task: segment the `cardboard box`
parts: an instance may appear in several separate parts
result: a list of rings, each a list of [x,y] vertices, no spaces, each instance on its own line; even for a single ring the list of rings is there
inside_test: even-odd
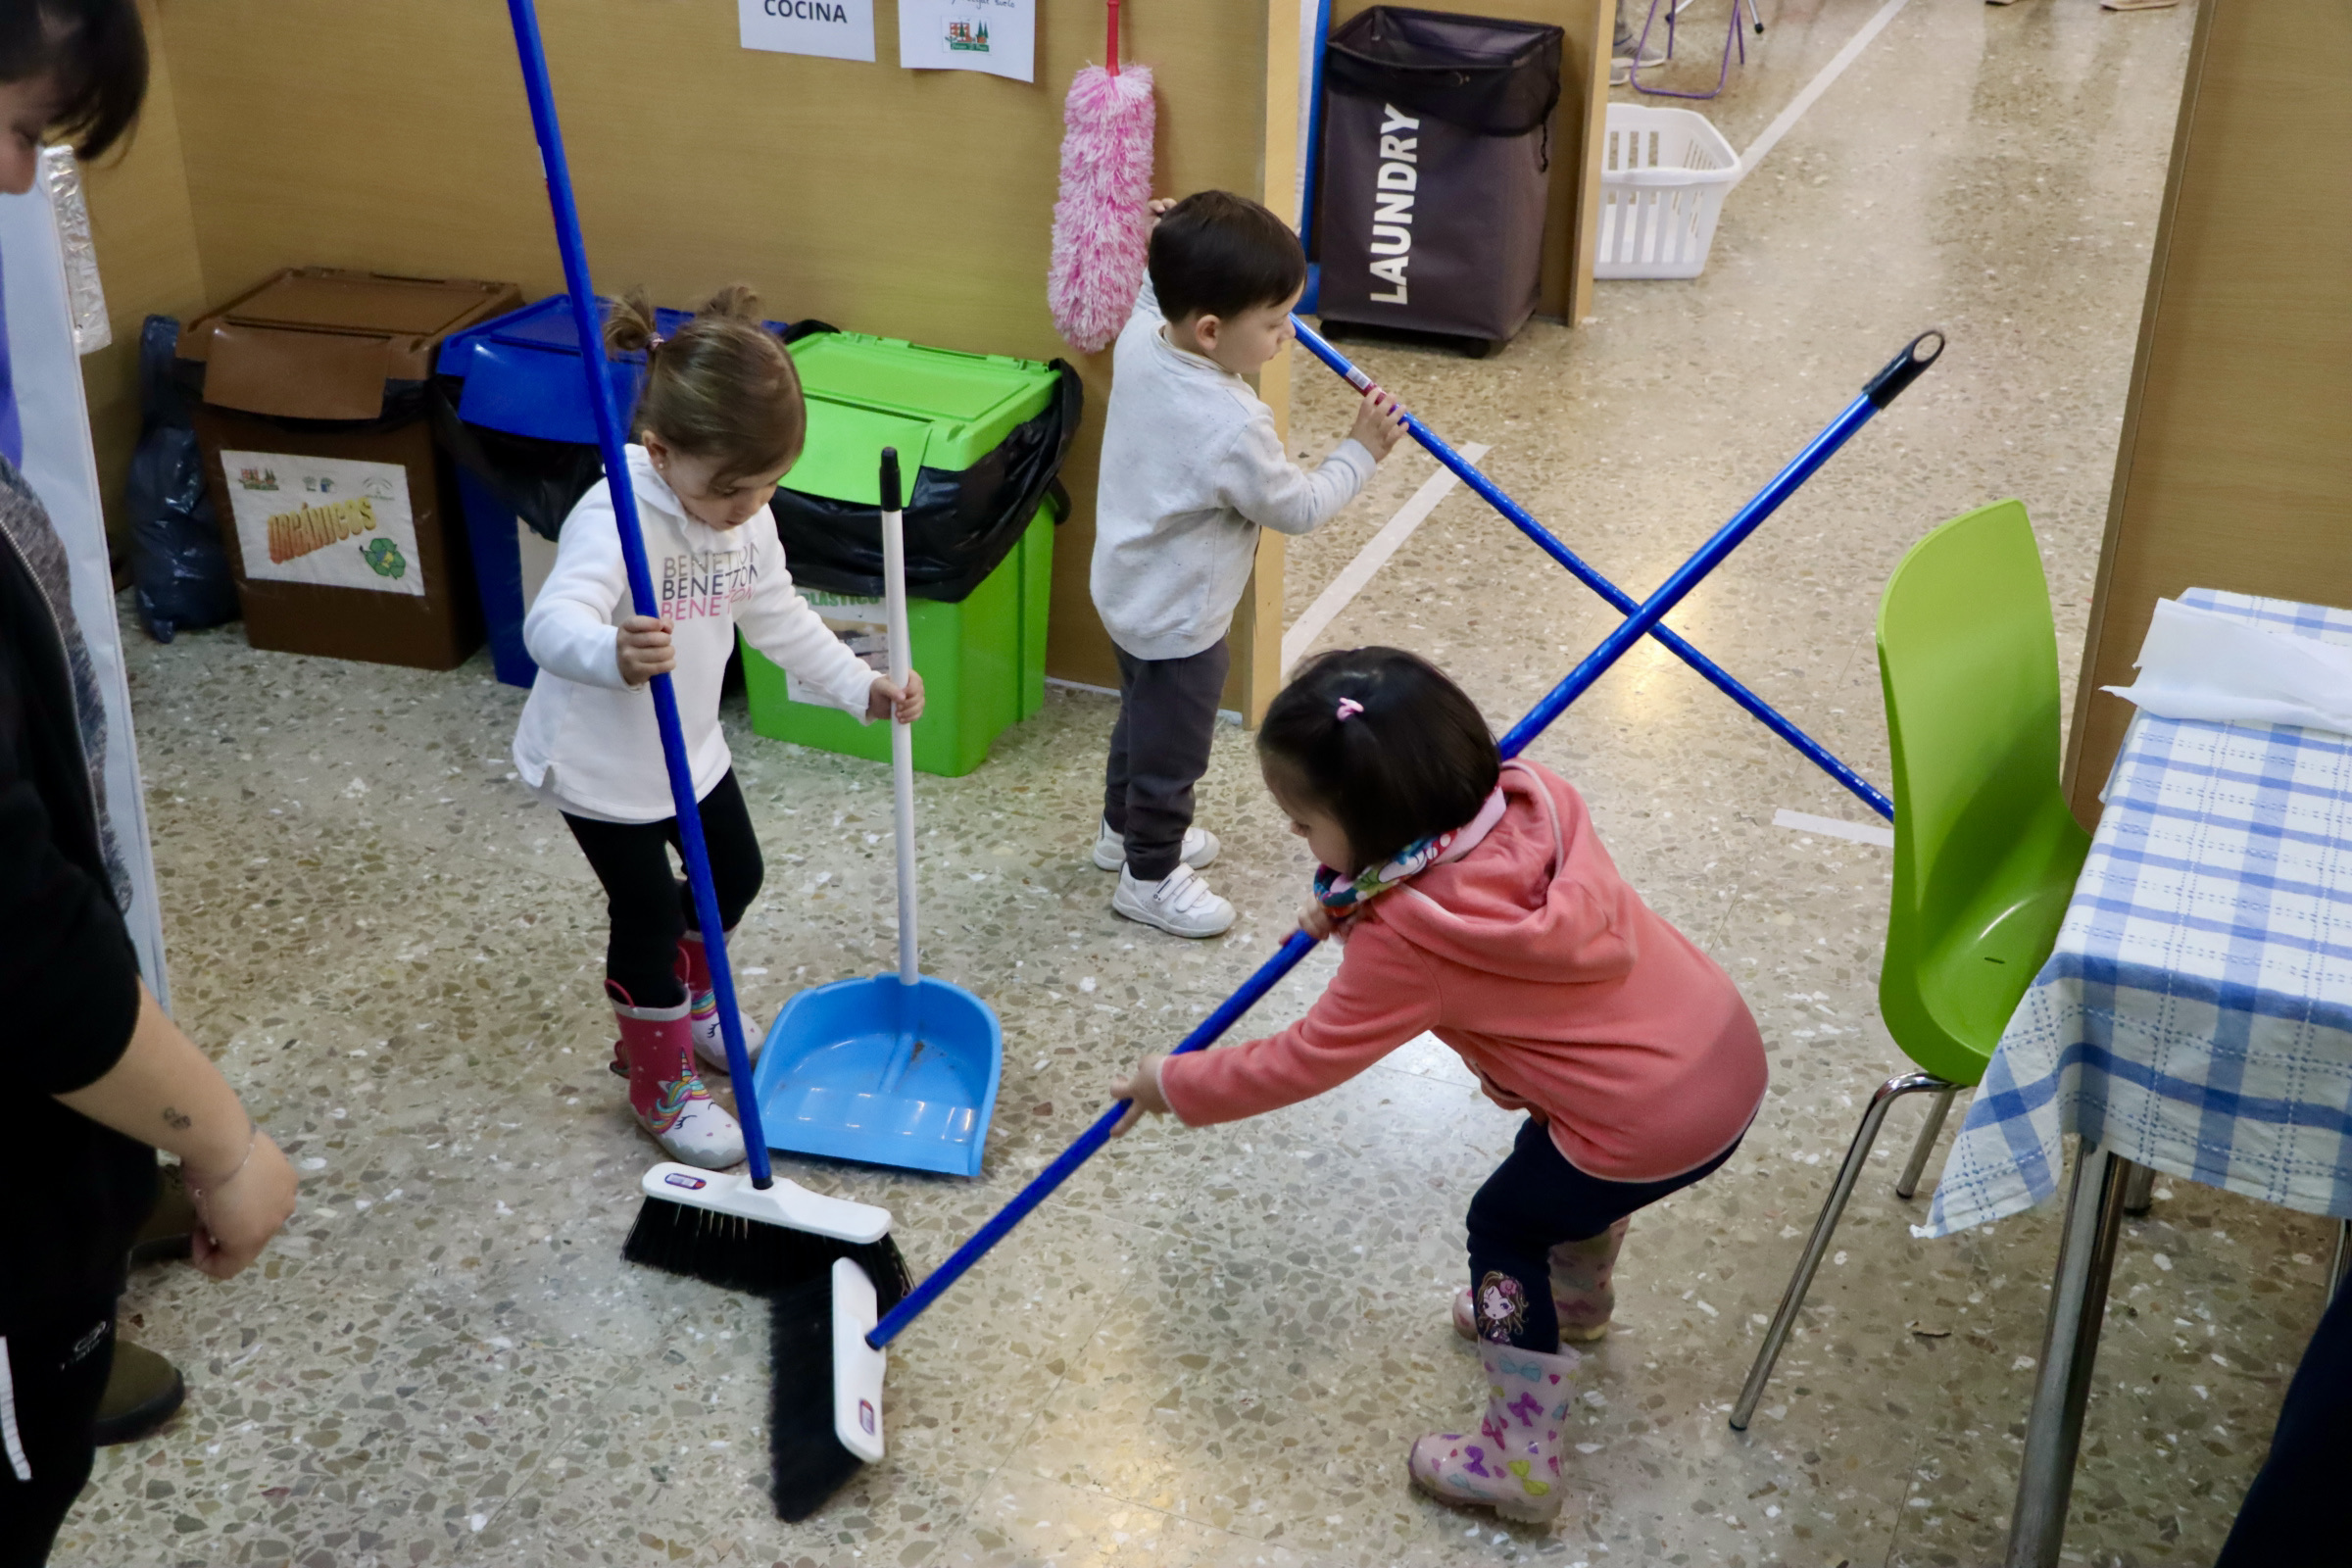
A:
[[[515,285],[310,268],[289,270],[183,328],[177,351],[181,373],[202,392],[195,422],[226,552],[235,571],[250,643],[259,648],[443,670],[461,663],[482,642],[481,616],[454,487],[425,415],[424,390],[441,340],[522,303]]]

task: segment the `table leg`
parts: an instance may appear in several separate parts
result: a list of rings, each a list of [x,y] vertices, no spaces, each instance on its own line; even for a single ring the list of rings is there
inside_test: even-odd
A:
[[[2124,1206],[2127,1162],[2101,1148],[2081,1149],[2070,1192],[2043,1349],[2028,1427],[2007,1553],[2006,1568],[2055,1568],[2061,1547],[2088,1391]]]
[[[2341,1287],[2348,1271],[2352,1273],[2352,1220],[2343,1220],[2339,1224],[2332,1259],[2329,1264],[2328,1300],[2331,1302],[2335,1294]]]
[[[2129,1162],[2129,1174],[2124,1202],[2125,1212],[2132,1217],[2142,1217],[2152,1208],[2156,1173],[2152,1167]]]

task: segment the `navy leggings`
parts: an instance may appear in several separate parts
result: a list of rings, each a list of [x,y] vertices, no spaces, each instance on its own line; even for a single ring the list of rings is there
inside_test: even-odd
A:
[[[1559,1347],[1558,1322],[1551,1292],[1548,1253],[1554,1246],[1597,1237],[1618,1220],[1704,1178],[1729,1160],[1739,1142],[1691,1171],[1658,1181],[1630,1183],[1605,1180],[1579,1170],[1560,1153],[1544,1125],[1530,1117],[1521,1127],[1513,1151],[1474,1197],[1467,1217],[1471,1284],[1482,1337],[1549,1354]],[[1488,1308],[1497,1302],[1506,1307],[1499,1319]]]
[[[2347,1557],[2347,1534],[2340,1489],[2352,1454],[2352,1287],[2338,1292],[2322,1318],[2284,1396],[2268,1458],[2252,1484],[2217,1563],[2217,1568],[2270,1568],[2274,1565],[2340,1563]]]

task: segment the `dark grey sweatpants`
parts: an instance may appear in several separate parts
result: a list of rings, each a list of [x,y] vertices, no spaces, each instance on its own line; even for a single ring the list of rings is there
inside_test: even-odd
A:
[[[1121,675],[1121,708],[1111,738],[1106,767],[1103,816],[1112,831],[1124,837],[1128,870],[1138,881],[1156,881],[1173,872],[1181,858],[1183,837],[1194,817],[1194,787],[1206,769],[1216,717],[1230,663],[1229,644],[1222,638],[1206,650],[1186,658],[1156,661],[1137,659],[1122,649],[1115,650]]]

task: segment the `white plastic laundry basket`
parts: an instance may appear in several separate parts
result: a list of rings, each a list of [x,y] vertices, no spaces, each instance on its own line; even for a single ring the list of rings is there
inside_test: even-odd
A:
[[[1739,180],[1739,158],[1721,133],[1702,115],[1689,110],[1611,104],[1607,111],[1603,158],[1600,219],[1595,278],[1690,278],[1702,271],[1726,192]]]

